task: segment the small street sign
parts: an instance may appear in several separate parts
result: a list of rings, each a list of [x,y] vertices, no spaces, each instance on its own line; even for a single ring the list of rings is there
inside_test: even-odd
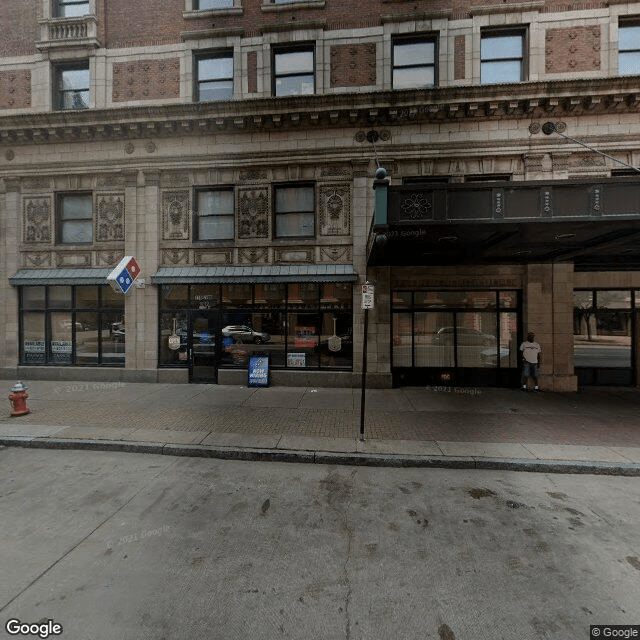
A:
[[[373,309],[375,305],[375,301],[374,296],[375,290],[374,285],[366,284],[362,285],[362,301],[361,308],[364,310]]]

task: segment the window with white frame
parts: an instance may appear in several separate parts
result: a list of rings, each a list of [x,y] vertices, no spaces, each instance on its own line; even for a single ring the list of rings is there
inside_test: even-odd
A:
[[[78,244],[91,243],[93,239],[93,199],[91,194],[59,194],[57,201],[57,239],[60,244]]]
[[[281,238],[286,237],[315,237],[315,201],[314,186],[309,184],[301,185],[282,185],[274,187],[275,213],[275,237]]]
[[[196,101],[200,102],[228,100],[232,99],[234,92],[233,69],[233,52],[226,51],[201,55],[196,58]]]
[[[392,80],[394,89],[433,87],[436,83],[436,39],[431,37],[398,40],[393,43],[393,76]]]
[[[199,190],[196,194],[197,206],[194,234],[196,239],[200,241],[229,240],[234,240],[234,224],[235,220],[234,207],[234,188],[220,188],[216,189]]]
[[[640,23],[622,24],[619,26],[618,39],[618,75],[640,75]]]
[[[72,110],[85,109],[90,107],[90,73],[88,61],[66,65],[60,65],[55,68],[55,77],[56,75],[54,102],[56,108],[60,110]]]
[[[303,47],[275,49],[273,55],[273,94],[277,96],[306,95],[315,93],[314,52],[314,45],[307,45]]]
[[[54,0],[54,13],[55,17],[78,17],[90,14],[91,13],[90,0]]]
[[[492,31],[481,34],[481,84],[490,84],[520,82],[525,80],[525,34],[524,30],[499,32]]]

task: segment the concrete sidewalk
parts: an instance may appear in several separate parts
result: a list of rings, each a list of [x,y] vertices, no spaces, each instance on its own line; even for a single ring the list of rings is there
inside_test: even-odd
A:
[[[507,389],[432,387],[366,390],[364,441],[360,439],[360,389],[293,388],[285,387],[251,388],[240,386],[127,383],[27,381],[31,414],[11,418],[9,400],[0,421],[0,444],[7,446],[102,449],[227,458],[399,466],[427,466],[640,475],[640,390],[623,388],[594,388],[570,394],[530,393]],[[7,394],[14,381],[5,381]]]

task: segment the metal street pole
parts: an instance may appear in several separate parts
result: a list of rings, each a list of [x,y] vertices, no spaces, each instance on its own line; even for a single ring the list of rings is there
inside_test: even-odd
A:
[[[545,135],[551,135],[549,134],[554,133],[568,140],[584,147],[591,151],[620,164],[637,172],[640,173],[640,169],[594,148],[585,143],[568,136],[558,130],[555,124],[551,122],[547,122],[542,125],[542,130]]]

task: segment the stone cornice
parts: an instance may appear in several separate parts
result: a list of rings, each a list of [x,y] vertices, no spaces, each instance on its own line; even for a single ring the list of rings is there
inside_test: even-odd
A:
[[[613,113],[637,113],[640,109],[640,85],[636,76],[599,79],[501,85],[456,87],[398,91],[347,93],[277,98],[264,98],[214,103],[198,103],[126,107],[112,109],[35,113],[0,117],[0,144],[13,144],[106,139],[120,139],[241,132],[305,127],[310,128],[354,127],[365,128],[409,122],[435,122],[521,118],[556,118]]]

